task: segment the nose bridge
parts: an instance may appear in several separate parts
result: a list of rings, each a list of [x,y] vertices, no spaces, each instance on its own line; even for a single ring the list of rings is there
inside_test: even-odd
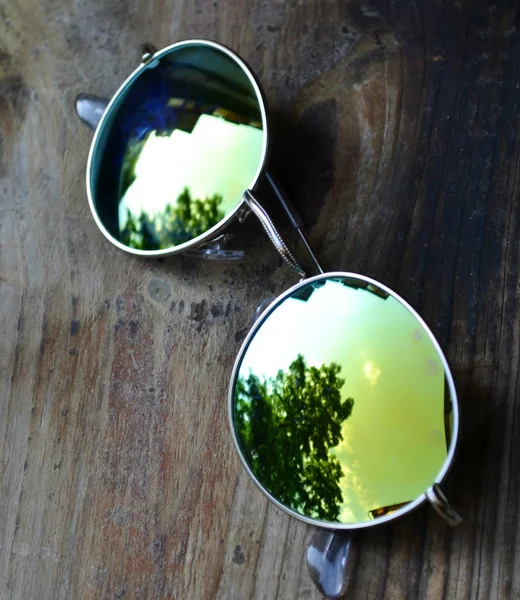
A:
[[[302,230],[303,222],[292,203],[275,180],[270,173],[266,173],[266,178],[274,192],[277,199],[288,217],[292,227],[297,231],[302,241],[318,272],[323,275],[324,271],[312,250]]]
[[[281,256],[302,278],[306,278],[306,274],[303,268],[282,238],[270,217],[266,211],[255,198],[250,190],[246,190],[243,196],[244,201],[259,220],[271,241]]]

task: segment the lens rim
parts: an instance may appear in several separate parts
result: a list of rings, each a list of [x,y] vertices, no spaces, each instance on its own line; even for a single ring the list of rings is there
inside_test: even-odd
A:
[[[356,523],[344,523],[323,521],[303,515],[286,506],[274,497],[262,484],[257,478],[249,466],[241,448],[236,429],[234,415],[234,393],[239,370],[243,357],[256,333],[274,310],[287,298],[303,287],[312,283],[334,278],[353,278],[378,287],[398,301],[411,312],[422,326],[430,338],[441,359],[452,400],[452,413],[453,419],[450,444],[447,455],[440,470],[432,484],[440,484],[451,467],[455,453],[459,434],[459,413],[458,400],[453,377],[445,356],[433,334],[420,315],[402,298],[388,287],[374,279],[360,274],[349,272],[334,271],[322,274],[302,280],[278,296],[262,313],[253,326],[242,344],[235,361],[230,381],[228,397],[228,412],[229,424],[235,448],[247,473],[263,494],[279,508],[290,515],[309,524],[329,529],[347,530],[362,529],[386,523],[412,511],[427,501],[426,489],[419,497],[392,513],[371,521]]]
[[[157,51],[150,59],[143,62],[132,72],[114,94],[109,103],[95,131],[89,152],[86,170],[86,181],[87,195],[91,212],[98,227],[106,238],[114,245],[120,249],[137,256],[159,257],[168,256],[194,249],[199,246],[212,240],[225,230],[233,220],[240,216],[247,205],[243,199],[237,203],[236,207],[224,217],[221,221],[201,235],[196,237],[189,241],[170,248],[155,250],[141,250],[132,248],[123,244],[108,231],[100,219],[95,206],[92,182],[93,175],[92,170],[99,142],[112,116],[113,108],[118,102],[121,96],[150,64],[165,55],[179,49],[191,46],[205,46],[222,52],[236,62],[249,79],[258,98],[264,134],[261,158],[255,175],[251,183],[246,189],[254,189],[258,182],[265,173],[270,150],[270,138],[269,119],[265,94],[256,76],[246,63],[234,52],[222,44],[207,39],[189,39],[169,45]]]

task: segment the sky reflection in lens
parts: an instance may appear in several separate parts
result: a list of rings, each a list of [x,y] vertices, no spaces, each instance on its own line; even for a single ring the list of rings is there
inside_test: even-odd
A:
[[[150,63],[121,95],[114,105],[98,139],[92,162],[91,185],[96,212],[108,232],[125,245],[139,250],[157,250],[170,248],[189,241],[215,226],[240,203],[243,192],[252,186],[262,161],[265,143],[260,103],[249,77],[235,61],[221,50],[200,44],[174,49]]]
[[[451,400],[445,401],[445,375],[442,360],[427,332],[412,313],[395,298],[376,288],[367,289],[363,280],[336,279],[302,288],[273,311],[253,337],[240,363],[235,393],[235,427],[243,453],[250,467],[264,487],[284,504],[306,516],[332,522],[361,523],[386,515],[420,496],[435,480],[447,456]]]

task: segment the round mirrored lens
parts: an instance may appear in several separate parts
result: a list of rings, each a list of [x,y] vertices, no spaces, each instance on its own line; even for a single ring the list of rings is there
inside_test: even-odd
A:
[[[272,309],[242,350],[232,392],[232,419],[238,444],[244,460],[260,485],[281,504],[307,518],[334,523],[359,524],[389,515],[420,497],[436,480],[446,463],[451,441],[453,399],[450,394],[451,377],[429,331],[402,301],[366,280],[356,277],[328,277],[301,286]]]
[[[170,249],[193,240],[219,223],[237,207],[245,190],[253,186],[261,168],[265,151],[265,135],[261,102],[249,73],[233,58],[223,50],[205,43],[193,43],[171,49],[146,65],[118,96],[100,127],[91,159],[90,186],[94,208],[103,226],[113,238],[128,247],[139,250],[159,250]]]

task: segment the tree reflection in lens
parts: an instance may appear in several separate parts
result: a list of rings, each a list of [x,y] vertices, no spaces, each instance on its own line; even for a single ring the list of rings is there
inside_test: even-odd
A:
[[[186,187],[177,200],[174,206],[167,204],[163,211],[151,215],[142,209],[138,218],[126,208],[126,214],[120,218],[122,227],[121,240],[124,244],[132,248],[144,250],[154,250],[167,248],[184,243],[203,233],[218,223],[224,216],[224,212],[219,209],[223,198],[217,194],[203,200],[192,198],[189,190]]]
[[[305,516],[331,522],[360,523],[384,517],[419,497],[435,482],[446,461],[450,442],[452,402],[445,375],[443,359],[427,329],[403,303],[380,288],[358,277],[330,277],[300,287],[271,310],[241,353],[235,384],[233,415],[236,435],[245,460],[261,485],[282,504]]]
[[[351,398],[342,399],[341,389],[345,382],[339,376],[342,367],[334,363],[317,368],[307,365],[303,356],[299,354],[286,371],[280,369],[274,378],[261,378],[251,372],[247,377],[240,377],[236,386],[236,425],[244,453],[253,471],[258,475],[266,489],[283,503],[295,510],[322,520],[333,521],[338,520],[343,499],[339,482],[343,474],[340,462],[329,450],[342,441],[342,424],[351,414],[354,402]]]

